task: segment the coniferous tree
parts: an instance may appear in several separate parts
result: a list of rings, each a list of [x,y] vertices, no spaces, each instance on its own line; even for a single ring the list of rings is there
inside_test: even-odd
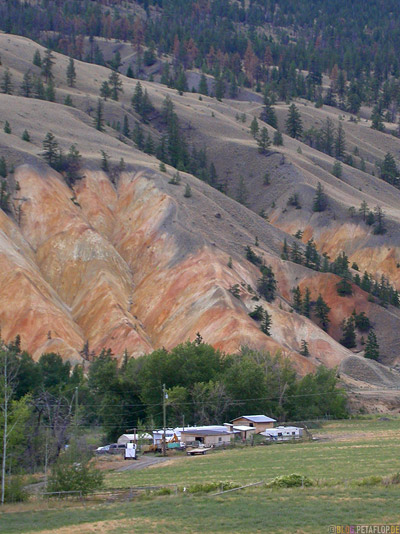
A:
[[[268,131],[266,127],[263,127],[257,139],[258,149],[258,151],[262,154],[267,154],[271,143],[269,136]]]
[[[10,195],[7,191],[7,185],[6,180],[2,179],[0,183],[0,209],[4,210],[5,211],[9,211],[9,199]]]
[[[288,116],[286,122],[287,133],[293,138],[297,139],[301,137],[303,129],[301,117],[299,112],[297,108],[293,102],[289,108]]]
[[[305,292],[302,305],[302,314],[307,317],[309,318],[310,317],[311,309],[311,294],[309,288],[307,287],[305,291]]]
[[[303,339],[302,341],[301,339],[301,344],[300,353],[301,355],[307,357],[310,355],[308,345],[308,343]]]
[[[33,59],[33,65],[40,67],[42,66],[42,61],[40,53],[41,52],[37,49],[34,54]]]
[[[266,98],[265,101],[265,105],[263,110],[261,114],[261,119],[271,126],[276,129],[278,125],[277,118],[275,111],[270,102],[270,98]]]
[[[237,188],[236,194],[236,198],[237,202],[241,203],[241,204],[246,206],[248,201],[248,190],[244,180],[243,176],[240,176],[239,182]]]
[[[130,132],[128,116],[125,113],[123,123],[123,127],[122,132],[125,137],[130,137]]]
[[[339,121],[338,127],[336,133],[335,141],[334,146],[334,150],[336,159],[341,160],[343,160],[345,156],[346,146],[345,137],[345,133],[341,122]]]
[[[399,184],[399,179],[400,173],[393,156],[389,151],[378,165],[380,169],[380,177],[385,181],[393,185],[398,186]]]
[[[102,156],[101,163],[101,168],[105,173],[109,172],[109,161],[110,157],[104,150],[100,150]]]
[[[256,138],[257,134],[259,130],[259,126],[256,117],[253,117],[253,119],[250,125],[250,131],[253,137]]]
[[[207,96],[208,94],[208,86],[206,77],[204,73],[202,73],[199,84],[198,91],[201,94]]]
[[[4,128],[4,132],[11,135],[12,131],[10,124],[8,120],[6,120],[5,123]]]
[[[6,161],[4,156],[1,156],[0,159],[0,175],[2,178],[6,178],[8,174],[7,165]]]
[[[351,315],[347,320],[343,321],[342,330],[342,336],[340,340],[340,343],[347,348],[352,348],[356,347],[356,337],[354,319]]]
[[[33,92],[35,98],[44,100],[45,98],[45,90],[42,79],[40,77],[36,77],[34,81]]]
[[[67,95],[64,100],[63,104],[67,106],[73,107],[73,103],[72,99],[70,95]]]
[[[112,71],[110,75],[108,80],[108,84],[110,88],[110,95],[112,100],[117,101],[119,100],[119,93],[123,92],[123,85],[118,72],[116,71]]]
[[[332,173],[335,177],[340,178],[342,177],[342,166],[340,162],[336,160],[334,163],[332,170]]]
[[[41,67],[41,72],[42,74],[45,78],[46,83],[47,83],[54,78],[53,71],[52,73],[52,68],[55,62],[54,60],[54,56],[51,50],[51,49],[47,48],[44,54]]]
[[[103,104],[100,98],[98,100],[95,117],[94,118],[94,124],[95,128],[99,131],[104,131],[104,123],[103,108]]]
[[[374,208],[374,217],[376,224],[375,228],[374,229],[374,234],[379,235],[383,234],[387,231],[386,230],[384,219],[384,214],[382,209],[379,205]]]
[[[43,157],[50,166],[54,168],[57,164],[59,157],[59,146],[54,135],[50,131],[46,135],[44,140],[42,144],[44,152],[43,153]]]
[[[276,146],[282,146],[283,144],[283,137],[280,131],[279,130],[275,130],[273,138],[273,145]]]
[[[13,88],[12,75],[8,67],[4,70],[3,76],[1,82],[1,89],[2,93],[10,95],[13,93]]]
[[[262,271],[262,275],[258,282],[258,290],[261,295],[269,302],[273,301],[275,298],[275,293],[277,285],[274,274],[271,267],[267,266],[262,266],[261,271]]]
[[[313,203],[313,211],[316,212],[321,212],[325,210],[327,206],[327,199],[322,185],[319,181],[318,183]]]
[[[144,147],[144,152],[151,155],[154,154],[155,150],[154,142],[152,137],[149,132],[149,134],[147,136],[146,141]]]
[[[376,335],[373,330],[370,330],[370,331],[367,338],[367,343],[366,341],[364,356],[369,359],[378,360],[380,355],[379,350],[379,346]]]
[[[141,150],[144,148],[145,138],[144,140],[144,135],[142,127],[138,121],[136,121],[134,128],[132,132],[132,139],[136,145],[139,150]]]
[[[185,188],[184,197],[186,198],[190,198],[192,196],[192,192],[191,188],[189,184],[186,184]]]
[[[21,137],[21,139],[27,142],[30,142],[31,140],[29,133],[26,129],[25,129]]]
[[[299,286],[298,286],[293,289],[292,288],[293,297],[293,301],[292,305],[294,310],[299,313],[301,312],[302,308],[302,298],[301,291]]]
[[[321,135],[322,149],[327,155],[332,155],[334,147],[335,139],[335,135],[334,130],[333,121],[328,117],[325,122],[324,126],[321,130]]]
[[[104,81],[101,86],[100,89],[100,97],[101,97],[106,101],[108,97],[109,98],[111,94],[111,90],[109,85],[107,81]]]
[[[56,98],[55,88],[54,84],[53,79],[50,78],[47,85],[45,90],[45,94],[46,100],[50,101],[51,102],[55,102]]]
[[[371,123],[371,128],[380,131],[384,131],[384,127],[381,109],[380,109],[379,105],[376,105],[373,109],[371,117],[372,125]]]
[[[330,308],[323,299],[322,295],[320,293],[315,304],[315,314],[319,321],[321,328],[325,331],[327,331],[330,322],[329,318],[329,314]]]
[[[27,72],[25,72],[21,86],[22,95],[27,98],[31,97],[33,88],[32,79],[31,74],[29,69]]]
[[[271,316],[265,309],[264,311],[264,315],[260,328],[262,332],[269,336],[271,335],[270,329],[272,325],[272,321]]]
[[[76,73],[74,61],[72,57],[70,57],[66,72],[66,76],[68,85],[70,87],[74,87],[76,82]]]

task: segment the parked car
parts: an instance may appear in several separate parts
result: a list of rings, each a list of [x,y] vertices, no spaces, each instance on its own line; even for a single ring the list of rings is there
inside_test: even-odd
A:
[[[124,451],[126,447],[125,444],[121,444],[113,443],[114,444],[110,444],[103,446],[99,447],[95,450],[96,454],[116,454],[120,453]]]

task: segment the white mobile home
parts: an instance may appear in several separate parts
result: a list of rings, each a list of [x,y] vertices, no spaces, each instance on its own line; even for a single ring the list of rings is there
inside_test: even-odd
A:
[[[303,435],[303,428],[291,426],[278,426],[278,427],[265,430],[265,431],[260,433],[268,439],[272,441],[287,441],[293,439],[300,439]]]

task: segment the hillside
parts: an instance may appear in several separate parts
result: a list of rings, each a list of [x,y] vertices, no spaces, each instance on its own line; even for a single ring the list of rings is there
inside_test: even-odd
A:
[[[111,75],[108,68],[75,60],[76,87],[68,87],[65,75],[69,59],[55,52],[56,102],[22,97],[17,88],[12,95],[0,94],[0,154],[14,170],[6,178],[12,201],[8,214],[0,210],[0,286],[0,322],[2,335],[6,342],[21,334],[22,345],[38,359],[43,352],[58,352],[75,363],[82,361],[81,352],[86,342],[95,354],[108,347],[120,358],[126,349],[132,357],[162,346],[168,349],[201,333],[203,340],[229,353],[244,345],[287,353],[301,374],[313,370],[316,365],[340,366],[344,375],[349,374],[349,387],[357,387],[357,382],[390,388],[398,384],[398,374],[387,370],[389,382],[368,379],[370,368],[379,378],[381,365],[363,358],[360,332],[353,352],[340,344],[342,322],[354,311],[367,313],[380,344],[380,362],[392,368],[399,363],[400,310],[392,305],[380,306],[378,300],[352,283],[352,295],[340,297],[335,288],[341,277],[331,272],[322,272],[280,257],[285,238],[290,248],[297,242],[301,250],[312,237],[320,254],[327,252],[332,260],[345,251],[351,265],[356,262],[361,276],[365,269],[378,281],[383,274],[395,288],[400,289],[399,190],[371,173],[376,159],[382,159],[388,150],[397,156],[400,146],[398,138],[371,129],[367,118],[354,123],[349,113],[326,106],[318,109],[304,101],[297,102],[305,128],[320,127],[329,116],[337,126],[340,114],[349,150],[365,160],[367,173],[344,163],[341,180],[332,175],[333,158],[283,133],[284,146],[272,148],[267,155],[260,154],[249,129],[251,119],[262,111],[255,92],[252,100],[224,100],[177,91],[155,82],[141,81],[156,111],[141,128],[159,142],[163,134],[160,113],[167,94],[171,100],[188,145],[206,149],[208,163],[213,163],[227,195],[189,173],[180,171],[181,185],[170,183],[177,170],[167,164],[166,172],[160,171],[158,159],[137,149],[133,141],[107,125],[102,133],[93,127],[100,86]],[[1,59],[0,78],[9,67],[15,89],[20,85],[27,70],[39,76],[39,71],[31,62],[37,48],[43,57],[45,49],[24,37],[0,34]],[[44,163],[42,141],[51,131],[66,154],[73,143],[82,155],[81,178],[70,187],[61,175]],[[124,90],[117,101],[104,101],[104,119],[111,125],[128,117],[131,131],[140,117],[129,104],[138,81],[121,75]],[[310,319],[293,310],[293,288],[298,285],[303,294],[308,287],[314,304],[320,293],[330,308],[328,332],[323,330],[313,312]],[[245,258],[248,245],[273,270],[277,283],[276,297],[267,302],[258,289],[261,268]],[[377,203],[384,211],[387,232],[377,236],[358,214],[349,215],[349,207],[358,208],[364,199],[372,209]],[[260,304],[272,317],[271,336],[260,331],[260,323],[248,316]],[[311,209],[318,181],[323,185],[329,206],[318,214]],[[279,102],[275,107],[280,128],[283,132],[288,105]],[[101,171],[101,149],[109,155],[111,172]],[[292,194],[298,193],[301,209],[286,205]],[[300,355],[303,340],[308,343],[309,356]],[[245,185],[245,197],[237,201],[239,188]],[[30,133],[31,142],[20,139],[25,129]],[[74,107],[61,104],[69,94]],[[190,185],[191,196],[184,196],[186,184]],[[12,133],[2,131],[6,120]],[[239,299],[231,293],[237,283]],[[301,241],[292,236],[301,229]],[[117,168],[122,157],[125,166]],[[264,184],[267,171],[270,184]],[[274,129],[267,125],[271,138]]]

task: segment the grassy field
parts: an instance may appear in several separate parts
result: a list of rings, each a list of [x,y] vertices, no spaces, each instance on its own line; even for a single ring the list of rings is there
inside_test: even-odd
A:
[[[248,447],[216,452],[207,456],[177,458],[158,467],[140,471],[131,471],[109,475],[106,482],[108,487],[126,487],[138,485],[159,485],[173,483],[180,485],[217,481],[244,484],[270,479],[283,474],[297,473],[308,476],[313,479],[331,483],[345,483],[372,475],[386,475],[400,470],[399,452],[400,419],[382,421],[376,420],[357,420],[333,422],[314,432],[322,439],[314,442],[276,444],[269,446]],[[324,440],[328,435],[331,439]]]
[[[189,486],[198,483],[230,481],[238,484],[270,479],[281,474],[298,473],[312,478],[316,485],[308,488],[273,489],[262,486],[215,497],[210,495],[181,493],[167,496],[145,495],[128,502],[97,503],[89,501],[84,504],[65,503],[37,506],[33,503],[6,508],[0,516],[0,533],[5,534],[35,532],[64,534],[107,533],[195,533],[268,532],[294,534],[328,532],[328,526],[337,524],[396,523],[399,517],[398,504],[400,497],[400,485],[368,484],[371,476],[388,476],[400,471],[399,448],[400,419],[385,421],[364,419],[351,421],[332,422],[315,432],[323,439],[311,442],[254,447],[217,452],[203,457],[180,457],[163,464],[143,470],[108,474],[106,480],[108,487],[123,487],[174,483]]]

